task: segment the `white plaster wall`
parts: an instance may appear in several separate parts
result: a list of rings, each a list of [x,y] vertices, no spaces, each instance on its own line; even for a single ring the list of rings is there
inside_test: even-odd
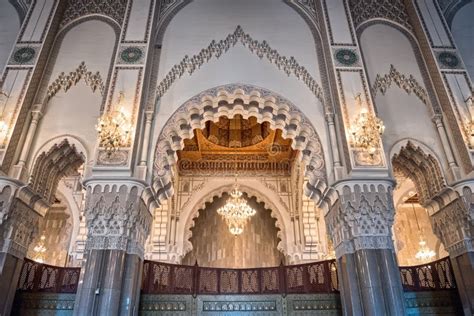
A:
[[[67,92],[60,91],[47,103],[34,143],[32,152],[34,157],[43,144],[52,138],[65,134],[75,136],[85,146],[88,153],[93,153],[96,144],[97,134],[95,128],[100,112],[102,97],[98,89],[94,94],[82,79],[77,85],[71,87]],[[94,73],[99,71],[105,84],[108,74],[116,39],[115,33],[112,27],[104,22],[96,20],[89,20],[74,27],[67,32],[62,42],[57,42],[56,45],[61,45],[56,60],[49,60],[54,64],[48,85],[56,79],[61,72],[68,73],[75,70],[83,60],[86,64],[88,70]]]
[[[386,154],[389,155],[390,150],[395,143],[406,138],[414,139],[424,144],[442,157],[442,163],[444,163],[444,158],[438,135],[434,126],[428,106],[424,104],[413,94],[408,94],[394,83],[393,83],[384,96],[378,91],[375,101],[379,116],[383,121],[386,128],[382,138]],[[386,25],[376,24],[365,29],[361,36],[360,41],[371,86],[377,74],[385,75],[389,72],[390,64],[393,64],[398,71],[406,76],[413,75],[420,84],[425,87],[417,61],[411,44],[406,36],[394,28]],[[387,161],[391,161],[391,157],[387,157]]]
[[[15,8],[10,4],[8,0],[0,0],[0,72],[3,72],[9,57],[19,31],[20,27],[20,19],[18,14]]]
[[[294,56],[298,63],[306,68],[321,86],[315,43],[312,34],[305,21],[291,8],[280,0],[239,0],[195,0],[185,7],[172,19],[164,35],[158,75],[158,83],[164,78],[171,68],[186,55],[190,56],[199,53],[201,49],[206,48],[212,40],[218,41],[233,33],[238,25],[255,40],[267,42],[282,55],[289,57]],[[294,103],[314,124],[324,146],[326,157],[328,152],[323,107],[302,81],[293,76],[288,76],[264,58],[260,59],[239,43],[218,59],[212,59],[191,75],[187,73],[177,80],[162,98],[157,106],[159,110],[156,118],[152,141],[153,147],[164,124],[171,114],[188,99],[203,91],[216,86],[232,83],[242,83],[255,85],[274,91]]]
[[[472,81],[474,78],[474,17],[474,2],[470,2],[472,3],[467,4],[461,8],[452,21],[451,30],[456,45],[459,51],[464,62]]]

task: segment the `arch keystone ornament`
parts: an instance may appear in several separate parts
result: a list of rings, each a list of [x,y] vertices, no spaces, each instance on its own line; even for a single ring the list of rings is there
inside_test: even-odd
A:
[[[306,165],[305,176],[309,178],[306,194],[317,200],[326,189],[326,173],[323,149],[318,134],[312,125],[302,112],[289,101],[275,93],[265,89],[249,85],[239,84],[231,84],[210,89],[195,96],[183,104],[170,118],[165,124],[158,139],[155,151],[153,174],[153,187],[159,200],[166,199],[173,194],[172,171],[178,160],[177,151],[184,149],[184,139],[193,138],[193,129],[204,129],[206,121],[216,121],[222,116],[232,117],[238,114],[247,119],[251,116],[256,117],[259,123],[269,122],[271,129],[282,129],[282,137],[292,139],[292,148],[299,151],[299,157]]]

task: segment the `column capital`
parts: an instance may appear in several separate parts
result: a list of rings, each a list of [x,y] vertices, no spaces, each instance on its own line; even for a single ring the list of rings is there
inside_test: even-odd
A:
[[[338,183],[333,189],[338,194],[338,198],[330,208],[325,217],[329,233],[333,241],[337,259],[345,254],[349,254],[362,249],[393,249],[391,229],[394,221],[395,210],[394,210],[392,193],[393,187],[393,181],[385,180],[351,180]]]
[[[0,182],[0,252],[8,253],[20,259],[25,257],[29,246],[38,230],[39,219],[44,216],[49,206],[26,186],[19,181],[13,179],[1,177]]]
[[[89,180],[87,183],[87,189],[85,209],[86,224],[88,229],[88,234],[86,246],[86,250],[95,249],[121,250],[131,254],[135,254],[143,259],[144,253],[145,242],[150,232],[152,220],[152,216],[148,209],[148,204],[143,197],[146,193],[146,188],[141,182],[129,180],[105,182],[101,180]]]
[[[451,257],[456,257],[468,252],[474,252],[474,179],[458,182],[452,189],[447,190],[437,199],[441,206],[438,211],[431,215],[431,220],[434,232],[442,242],[445,248],[449,253]]]

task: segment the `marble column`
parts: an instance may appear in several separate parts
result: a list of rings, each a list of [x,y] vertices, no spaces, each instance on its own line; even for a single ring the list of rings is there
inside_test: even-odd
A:
[[[474,315],[474,194],[474,184],[469,181],[460,184],[454,187],[454,192],[448,190],[443,194],[440,195],[438,200],[444,200],[441,207],[430,216],[434,232],[441,241],[448,252],[450,256],[453,272],[465,315]]]
[[[27,187],[20,182],[9,178],[0,177],[0,315],[8,315],[10,314],[25,256],[29,246],[35,236],[40,218],[45,215],[47,209],[47,205]]]
[[[150,231],[152,216],[141,197],[144,190],[143,184],[134,180],[110,182],[110,180],[104,181],[84,181],[87,188],[85,211],[88,233],[86,245],[86,255],[83,265],[75,302],[74,315],[138,315],[139,295],[142,273],[145,241]]]
[[[325,197],[327,213],[325,217],[329,232],[335,248],[338,265],[338,277],[340,281],[341,293],[344,314],[351,315],[405,315],[405,307],[400,275],[396,261],[391,233],[394,217],[394,210],[392,194],[392,182],[388,180],[364,181],[345,180],[337,183],[330,191],[331,198]]]

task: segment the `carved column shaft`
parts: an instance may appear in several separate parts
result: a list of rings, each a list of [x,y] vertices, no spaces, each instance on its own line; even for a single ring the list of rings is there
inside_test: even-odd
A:
[[[391,229],[394,219],[394,210],[392,198],[392,183],[388,181],[370,181],[363,183],[352,181],[340,182],[332,194],[338,198],[331,206],[325,217],[329,232],[335,248],[341,289],[341,297],[346,314],[362,315],[403,315],[405,311],[402,286],[395,258],[391,233]]]
[[[38,124],[41,118],[42,114],[40,110],[34,110],[31,112],[31,116],[32,116],[29,128],[27,132],[25,140],[18,163],[18,164],[14,166],[13,173],[13,177],[17,179],[22,180],[26,172],[26,164],[31,148],[32,143],[35,135]]]
[[[327,114],[326,115],[326,120],[328,127],[329,132],[330,146],[332,150],[333,162],[334,169],[335,175],[334,173],[335,180],[338,180],[342,175],[341,165],[341,161],[338,144],[335,124],[334,119],[334,115],[333,113],[329,113]]]
[[[146,164],[148,160],[148,149],[150,138],[151,129],[154,112],[152,111],[146,111],[145,114],[145,123],[143,140],[140,158],[140,166],[146,166]]]
[[[87,191],[85,213],[88,232],[86,247],[86,259],[81,274],[80,284],[76,298],[75,315],[87,315],[97,313],[101,315],[129,315],[138,313],[139,289],[144,252],[145,242],[151,227],[152,217],[141,197],[144,188],[141,183],[131,181],[119,181],[109,184],[98,181],[87,181]]]
[[[443,146],[445,152],[449,167],[450,167],[453,179],[455,180],[460,178],[459,169],[456,162],[454,158],[453,152],[449,142],[447,134],[444,126],[442,114],[438,114],[433,117],[433,121],[435,124]]]

